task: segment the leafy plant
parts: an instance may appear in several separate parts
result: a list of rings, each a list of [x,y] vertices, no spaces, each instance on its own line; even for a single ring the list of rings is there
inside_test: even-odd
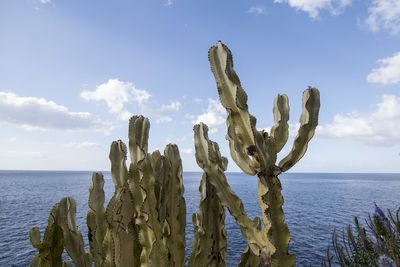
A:
[[[337,260],[341,266],[360,266],[393,267],[400,266],[400,208],[395,212],[388,210],[386,215],[375,203],[375,210],[372,216],[370,214],[365,221],[368,231],[360,225],[357,217],[354,217],[355,235],[350,225],[342,232],[341,239],[335,230],[332,236],[332,241],[333,247]],[[327,260],[322,263],[321,266],[332,266],[334,257],[329,255],[329,247],[327,253]]]

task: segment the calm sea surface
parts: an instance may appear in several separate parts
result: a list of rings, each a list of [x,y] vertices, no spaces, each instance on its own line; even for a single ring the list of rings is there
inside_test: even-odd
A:
[[[343,174],[289,173],[280,176],[283,188],[283,195],[285,200],[284,209],[291,235],[290,252],[296,254],[297,260],[297,266],[319,266],[321,260],[325,255],[326,249],[330,242],[333,229],[343,229],[345,225],[353,222],[353,216],[364,218],[373,211],[373,201],[385,210],[388,208],[393,209],[400,206],[400,174]],[[40,228],[43,238],[43,232],[47,224],[47,218],[51,207],[63,197],[68,196],[74,197],[77,203],[77,223],[83,235],[87,251],[87,237],[86,216],[88,209],[88,189],[91,179],[91,172],[41,171],[0,171],[0,266],[28,266],[35,251],[31,246],[28,239],[28,232],[31,227],[36,225]],[[234,192],[242,199],[247,213],[250,218],[261,215],[257,200],[257,182],[255,177],[237,173],[228,173],[227,178]],[[192,213],[197,212],[200,198],[198,188],[202,173],[184,173],[185,196],[187,208],[187,227],[186,231],[187,245],[187,255],[190,255],[193,236],[193,227],[191,221]],[[229,243],[228,250],[228,266],[234,266],[238,263],[242,252],[246,245],[246,241],[242,237],[240,231],[233,218],[227,214],[226,223]],[[114,187],[109,172],[105,172],[105,182],[106,202],[110,199],[114,191]]]

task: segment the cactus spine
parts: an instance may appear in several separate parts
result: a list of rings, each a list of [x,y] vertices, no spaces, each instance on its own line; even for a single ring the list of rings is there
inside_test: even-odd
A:
[[[249,114],[247,103],[247,95],[243,89],[239,79],[233,68],[233,61],[231,51],[219,41],[216,46],[211,47],[209,51],[209,59],[212,71],[216,80],[221,103],[228,113],[227,122],[227,138],[229,142],[231,156],[236,163],[245,173],[259,176],[259,189],[258,198],[262,211],[264,225],[262,231],[267,234],[268,238],[272,243],[275,251],[267,253],[272,255],[272,266],[295,266],[295,256],[288,253],[288,245],[290,238],[289,230],[284,220],[284,214],[282,209],[283,201],[280,182],[277,176],[281,173],[288,170],[296,164],[303,156],[310,140],[313,136],[318,122],[318,116],[320,104],[319,99],[319,91],[315,88],[308,88],[303,94],[303,109],[300,119],[300,129],[295,139],[293,147],[290,153],[276,165],[277,154],[284,146],[288,138],[288,128],[289,110],[288,99],[286,95],[278,95],[274,102],[274,109],[273,109],[275,125],[271,130],[270,134],[256,129],[256,118]]]

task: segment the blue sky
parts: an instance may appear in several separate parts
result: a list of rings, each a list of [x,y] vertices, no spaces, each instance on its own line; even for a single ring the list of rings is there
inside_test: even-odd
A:
[[[292,170],[300,172],[400,172],[400,0],[261,0],[215,1],[203,0],[115,1],[16,0],[1,0],[0,6],[0,169],[99,170],[109,170],[108,152],[111,141],[119,139],[127,142],[128,117],[134,114],[143,114],[151,119],[149,150],[163,150],[167,143],[176,143],[180,147],[184,171],[199,171],[194,159],[193,124],[202,120],[210,126],[210,138],[218,142],[224,155],[229,156],[225,125],[226,112],[219,104],[216,86],[207,58],[208,48],[221,39],[232,51],[236,70],[249,97],[249,111],[258,118],[257,128],[270,128],[273,123],[272,109],[275,96],[280,92],[289,95],[290,109],[291,137],[279,156],[283,157],[290,151],[301,111],[301,94],[309,85],[319,88],[321,95],[320,124],[305,156]],[[228,171],[240,171],[229,157]]]

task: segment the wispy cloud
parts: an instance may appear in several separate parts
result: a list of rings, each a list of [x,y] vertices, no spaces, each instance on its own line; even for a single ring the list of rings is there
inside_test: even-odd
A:
[[[369,75],[367,77],[367,81],[370,83],[376,83],[384,85],[395,84],[400,83],[400,52],[397,53],[391,57],[380,59],[378,61],[381,65],[379,68],[373,69]]]
[[[156,123],[169,122],[170,122],[174,119],[172,119],[172,115],[176,113],[180,110],[181,104],[180,102],[176,101],[174,101],[167,105],[163,104],[162,104],[160,108],[156,109],[154,109],[150,107],[145,105],[141,107],[141,114],[154,118],[156,121]]]
[[[352,112],[345,115],[338,114],[334,116],[333,122],[317,127],[317,136],[329,138],[350,138],[355,139],[367,145],[382,146],[392,146],[400,143],[400,98],[394,95],[383,95],[381,102],[376,105],[376,110],[371,113],[367,114],[356,112]]]
[[[389,31],[394,34],[400,31],[400,0],[373,0],[371,5],[368,11],[369,15],[367,19],[366,18],[366,23],[371,31],[375,32],[381,30],[379,29],[384,29]]]
[[[171,6],[173,4],[173,0],[167,0],[167,2],[163,5],[167,6]]]
[[[191,148],[182,148],[184,149],[180,149],[180,153],[183,154],[189,155],[193,154],[193,149]]]
[[[225,123],[227,114],[226,115],[226,111],[224,108],[220,103],[218,100],[209,98],[208,101],[208,107],[206,112],[197,116],[193,121],[192,119],[192,123],[196,124],[202,122],[206,124],[210,127],[210,133],[215,132],[218,126],[219,126]]]
[[[38,1],[42,4],[47,4],[51,2],[51,0],[40,0]]]
[[[100,121],[97,117],[88,112],[75,112],[69,111],[67,107],[59,105],[52,101],[49,101],[43,98],[29,97],[22,97],[10,92],[0,92],[0,121],[10,123],[16,124],[29,129],[40,129],[44,130],[51,129],[74,130],[92,128],[102,128],[106,125]]]
[[[254,7],[251,7],[245,12],[249,14],[258,15],[263,14],[265,10],[264,11],[264,7],[252,6]]]
[[[83,141],[85,142],[74,142],[68,143],[64,145],[66,147],[79,149],[88,148],[98,148],[102,146],[98,144],[93,142]]]
[[[342,12],[343,8],[351,4],[353,0],[274,0],[274,3],[286,3],[297,10],[303,11],[308,13],[310,17],[314,19],[318,17],[321,10],[325,10],[329,11],[332,15],[336,15]]]

